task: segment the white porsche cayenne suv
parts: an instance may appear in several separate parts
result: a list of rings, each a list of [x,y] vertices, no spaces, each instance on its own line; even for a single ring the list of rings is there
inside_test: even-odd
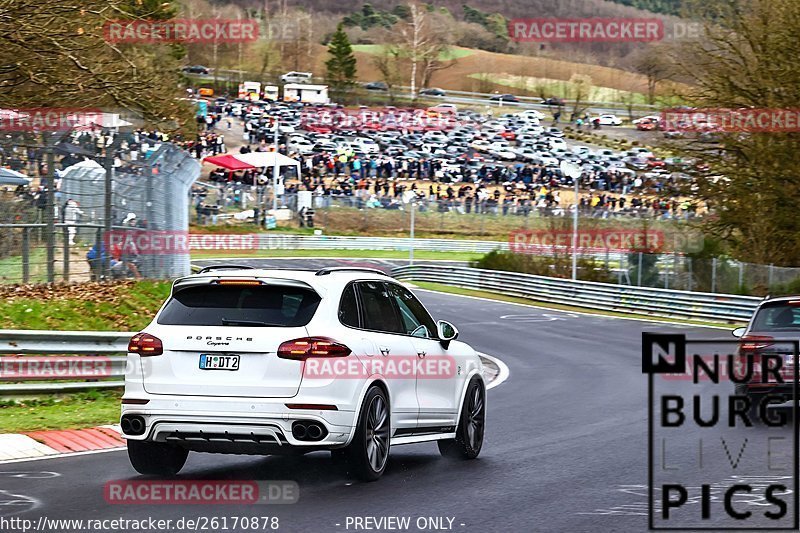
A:
[[[362,480],[376,480],[385,470],[390,446],[436,440],[442,455],[472,459],[480,454],[485,427],[486,393],[480,358],[469,345],[455,340],[459,333],[451,323],[434,320],[417,298],[405,287],[378,270],[334,267],[315,271],[271,269],[218,265],[174,281],[171,294],[149,326],[130,340],[121,426],[132,465],[141,474],[174,475],[183,467],[189,451],[242,454],[284,454],[328,450]]]

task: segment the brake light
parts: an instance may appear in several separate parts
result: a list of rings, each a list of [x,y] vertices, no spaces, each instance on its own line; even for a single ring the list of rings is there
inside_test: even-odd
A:
[[[127,348],[129,353],[136,353],[142,356],[155,356],[163,354],[163,348],[162,341],[158,338],[152,335],[144,333],[138,333],[132,337]]]
[[[771,336],[755,335],[746,335],[741,338],[740,351],[757,351],[768,347],[772,345],[775,338]]]
[[[255,280],[224,279],[226,280],[220,280],[216,282],[219,285],[248,286],[258,286],[263,284],[261,281]]]
[[[352,352],[347,346],[327,337],[307,337],[284,342],[279,346],[277,354],[279,358],[298,360],[303,361],[312,357],[346,357]]]

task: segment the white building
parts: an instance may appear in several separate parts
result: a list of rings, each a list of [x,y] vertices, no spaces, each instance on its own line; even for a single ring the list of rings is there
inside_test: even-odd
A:
[[[284,101],[293,102],[300,102],[316,104],[326,104],[330,102],[327,85],[291,84],[284,84]]]

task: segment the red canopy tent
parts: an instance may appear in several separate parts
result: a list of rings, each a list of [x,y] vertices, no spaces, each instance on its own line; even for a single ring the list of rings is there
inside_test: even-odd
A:
[[[227,154],[225,155],[213,156],[204,158],[203,162],[210,163],[232,171],[254,169],[255,167],[238,159],[232,155]]]

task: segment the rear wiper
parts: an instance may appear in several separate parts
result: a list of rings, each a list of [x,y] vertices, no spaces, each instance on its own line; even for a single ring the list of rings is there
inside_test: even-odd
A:
[[[243,320],[222,318],[221,322],[223,326],[254,326],[252,327],[275,326],[280,327],[282,324],[276,324],[260,321]]]

